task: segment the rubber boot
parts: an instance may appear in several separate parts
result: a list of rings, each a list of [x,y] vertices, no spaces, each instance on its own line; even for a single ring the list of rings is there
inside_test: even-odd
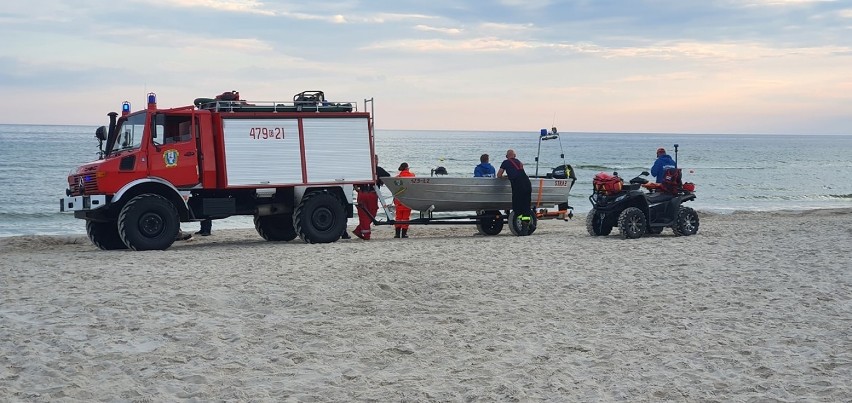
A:
[[[398,228],[395,229],[395,234],[394,238],[399,238],[401,237],[401,233],[402,229]]]
[[[408,238],[407,231],[408,233],[408,229],[402,229],[401,232],[401,238]]]

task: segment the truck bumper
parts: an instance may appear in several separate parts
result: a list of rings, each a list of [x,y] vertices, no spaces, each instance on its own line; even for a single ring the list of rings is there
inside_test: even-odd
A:
[[[84,210],[91,210],[100,208],[106,205],[106,195],[92,195],[90,196],[81,196],[65,197],[60,199],[60,212],[68,212]]]

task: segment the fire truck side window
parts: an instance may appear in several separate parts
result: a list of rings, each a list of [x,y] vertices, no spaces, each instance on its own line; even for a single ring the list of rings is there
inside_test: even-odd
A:
[[[169,144],[188,141],[192,139],[191,130],[191,122],[190,117],[180,116],[168,116],[158,115],[155,121],[155,130],[153,138],[155,144],[160,145]]]

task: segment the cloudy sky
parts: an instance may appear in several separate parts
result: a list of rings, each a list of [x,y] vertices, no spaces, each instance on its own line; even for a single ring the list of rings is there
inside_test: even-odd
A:
[[[852,2],[845,0],[435,0],[264,1],[258,0],[47,0],[30,2],[5,0],[0,7],[0,89],[0,123],[101,125],[126,100],[141,109],[147,92],[156,92],[162,108],[192,104],[192,99],[237,89],[246,100],[289,100],[302,90],[323,90],[332,101],[360,101],[375,97],[375,116],[378,129],[412,129],[529,131],[555,124],[561,131],[620,132],[852,134]]]

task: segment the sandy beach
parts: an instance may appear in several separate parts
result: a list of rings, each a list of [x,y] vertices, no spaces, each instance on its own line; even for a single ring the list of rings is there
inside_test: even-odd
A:
[[[543,221],[533,236],[474,236],[474,226],[416,226],[407,240],[393,239],[392,227],[378,227],[370,242],[355,239],[320,245],[264,242],[253,230],[215,230],[213,236],[177,243],[165,252],[98,251],[85,237],[39,236],[0,238],[0,400],[7,401],[211,401],[852,401],[852,209],[717,215],[702,214],[697,236],[675,238],[670,231],[636,240],[588,237],[582,216],[569,222]]]

